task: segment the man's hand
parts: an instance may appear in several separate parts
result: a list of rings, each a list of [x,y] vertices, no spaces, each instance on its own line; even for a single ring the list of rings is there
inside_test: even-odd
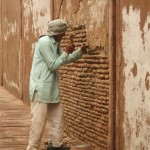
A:
[[[85,53],[87,52],[87,49],[89,49],[89,45],[87,44],[83,44],[81,47],[82,52]]]
[[[68,54],[72,53],[75,49],[75,45],[72,43],[66,46],[66,50],[65,50]]]

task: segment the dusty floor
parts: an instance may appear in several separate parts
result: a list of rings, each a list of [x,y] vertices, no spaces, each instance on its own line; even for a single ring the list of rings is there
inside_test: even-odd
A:
[[[0,87],[0,150],[25,150],[28,142],[28,137],[29,133],[31,116],[30,115],[30,110],[29,106],[25,105],[22,101],[18,99],[6,91],[4,88]],[[43,148],[44,139],[45,141],[46,137],[43,137],[42,142],[42,146]]]
[[[25,150],[27,146],[28,140],[29,131],[30,127],[31,120],[30,111],[30,107],[22,102],[22,101],[18,99],[5,90],[4,88],[0,87],[0,150]],[[39,149],[43,150],[46,149],[45,142],[46,144],[47,138],[48,129],[47,126],[44,135],[42,139],[41,148]],[[65,135],[64,136],[64,141],[63,141],[67,146],[71,146],[72,143],[76,142],[76,140],[71,139]]]

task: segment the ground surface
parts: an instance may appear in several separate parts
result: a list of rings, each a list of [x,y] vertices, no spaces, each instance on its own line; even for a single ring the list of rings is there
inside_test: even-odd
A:
[[[22,101],[18,99],[5,90],[4,88],[0,87],[0,150],[25,150],[27,146],[29,133],[31,121],[30,111],[30,107],[22,102]],[[44,149],[45,145],[46,144],[44,144],[47,139],[47,129],[42,139],[41,150]]]
[[[2,87],[0,85],[0,150],[26,150],[26,149],[28,142],[30,127],[31,122],[30,107],[22,102],[22,100],[18,99]],[[63,143],[65,145],[70,147],[75,143],[79,143],[80,141],[75,140],[77,139],[73,139],[64,134]],[[46,150],[46,145],[48,134],[48,124],[47,124],[42,140],[40,150]]]

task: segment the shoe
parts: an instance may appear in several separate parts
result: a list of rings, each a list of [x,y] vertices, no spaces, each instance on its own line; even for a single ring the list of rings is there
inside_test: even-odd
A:
[[[70,147],[63,146],[59,147],[53,147],[52,144],[48,144],[47,150],[70,150]]]
[[[49,143],[47,147],[47,150],[53,150],[53,147],[51,143]]]

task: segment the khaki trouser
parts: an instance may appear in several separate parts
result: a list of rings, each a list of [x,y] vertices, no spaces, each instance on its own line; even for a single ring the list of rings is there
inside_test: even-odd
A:
[[[60,147],[62,143],[63,134],[64,128],[64,119],[63,115],[64,109],[63,104],[60,103],[52,104],[41,103],[35,100],[34,99],[31,103],[31,108],[32,122],[30,131],[29,142],[27,149],[28,150],[39,150],[41,140],[43,133],[44,132],[47,119],[50,121],[49,141],[50,142],[51,142],[54,147]]]

